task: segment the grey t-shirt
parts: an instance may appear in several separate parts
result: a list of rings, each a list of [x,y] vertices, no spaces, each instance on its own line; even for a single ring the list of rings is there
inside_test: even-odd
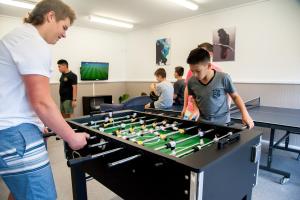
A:
[[[166,81],[164,81],[157,84],[156,85],[156,89],[155,93],[159,96],[158,100],[154,102],[155,109],[156,108],[168,108],[172,107],[173,101],[173,96],[174,90],[173,86],[170,82]]]
[[[185,84],[185,80],[183,79],[179,80],[177,80],[174,84],[174,94],[178,95],[177,96],[175,100],[174,98],[176,104],[183,105],[184,101],[184,94]]]
[[[218,72],[214,71],[214,76],[208,84],[204,84],[199,81],[196,77],[191,77],[188,82],[188,89],[189,95],[193,95],[200,111],[200,120],[220,124],[225,124],[230,122],[230,107],[229,109],[227,94],[230,93],[234,93],[236,90],[229,75],[222,72]]]

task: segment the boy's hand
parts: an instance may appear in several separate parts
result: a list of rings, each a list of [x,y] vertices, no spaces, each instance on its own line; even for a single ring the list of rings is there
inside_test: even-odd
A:
[[[156,89],[156,84],[154,83],[153,82],[150,86],[150,90],[153,91],[157,90]]]
[[[254,123],[252,119],[249,115],[244,115],[246,116],[242,116],[242,120],[243,124],[247,125],[249,128],[250,129],[252,129],[254,127]]]
[[[186,108],[183,108],[183,109],[181,112],[180,117],[182,120],[186,111]]]

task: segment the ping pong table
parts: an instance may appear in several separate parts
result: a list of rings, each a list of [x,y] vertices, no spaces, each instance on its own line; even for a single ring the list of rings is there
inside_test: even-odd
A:
[[[300,150],[294,149],[289,147],[289,138],[291,134],[300,134],[300,109],[293,109],[276,107],[264,106],[260,106],[260,97],[252,100],[245,103],[249,113],[253,120],[256,126],[270,128],[271,130],[270,135],[268,152],[267,165],[260,165],[260,169],[284,176],[280,179],[280,183],[283,184],[287,182],[290,177],[290,173],[288,172],[273,168],[272,166],[273,152],[274,149],[278,149],[291,152],[298,153],[298,160],[300,160]],[[231,117],[232,121],[241,123],[241,114],[236,107],[232,107],[231,112]],[[285,134],[281,135],[275,143],[275,134],[277,134],[276,130],[281,130],[285,131]],[[285,142],[284,146],[280,145],[283,141]]]

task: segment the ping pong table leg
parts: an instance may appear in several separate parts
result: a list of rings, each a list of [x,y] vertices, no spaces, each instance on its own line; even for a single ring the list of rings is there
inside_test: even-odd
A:
[[[271,168],[272,160],[273,153],[274,139],[275,129],[272,128],[270,134],[270,139],[268,152],[267,167],[267,168]]]
[[[289,145],[289,135],[288,135],[285,140],[285,148],[287,149]],[[289,131],[286,132],[289,134]]]
[[[269,147],[268,152],[267,166],[260,165],[260,169],[268,171],[274,173],[279,174],[283,176],[280,180],[281,185],[282,184],[286,183],[289,179],[290,177],[290,173],[283,171],[275,169],[271,167],[272,163],[273,149],[275,148],[274,145],[274,141],[275,129],[271,128],[270,137]]]

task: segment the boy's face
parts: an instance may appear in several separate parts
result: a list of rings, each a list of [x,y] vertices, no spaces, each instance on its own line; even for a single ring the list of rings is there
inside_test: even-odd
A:
[[[163,78],[159,75],[160,76],[156,76],[156,79],[158,82],[162,82],[163,80]]]
[[[177,79],[179,76],[177,72],[174,72],[174,77]]]
[[[190,68],[193,74],[193,76],[195,76],[198,80],[202,80],[208,75],[210,70],[211,70],[211,63],[209,62],[199,62],[201,63],[194,64],[190,64]]]
[[[49,44],[55,44],[59,39],[67,37],[66,36],[66,32],[70,26],[70,20],[68,17],[62,20],[56,21],[55,13],[52,11],[46,15],[46,21],[48,32],[45,39]]]

